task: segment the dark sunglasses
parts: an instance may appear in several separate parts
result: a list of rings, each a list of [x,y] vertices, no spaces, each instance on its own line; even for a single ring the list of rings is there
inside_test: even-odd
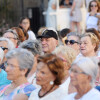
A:
[[[79,43],[74,40],[65,40],[65,44],[68,44],[68,42],[72,45],[76,43],[79,44]]]
[[[91,5],[91,7],[97,7],[97,5]]]
[[[1,48],[2,48],[3,51],[7,49],[7,50],[9,49],[5,47],[0,47]]]

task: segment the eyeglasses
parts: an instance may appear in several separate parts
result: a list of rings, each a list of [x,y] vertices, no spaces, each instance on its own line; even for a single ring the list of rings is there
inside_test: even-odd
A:
[[[4,65],[5,67],[10,66],[11,69],[14,69],[16,67],[17,68],[21,68],[18,66],[16,66],[12,64],[10,64],[7,62],[5,62]]]
[[[91,7],[97,7],[97,5],[91,5]]]
[[[1,48],[2,48],[3,51],[7,49],[7,50],[9,49],[5,47],[0,47]]]
[[[80,72],[76,70],[71,68],[69,71],[69,73],[80,74],[85,74],[88,75],[84,72]]]
[[[73,40],[65,40],[65,43],[67,46],[68,42],[72,45],[76,43],[79,44],[77,41]]]

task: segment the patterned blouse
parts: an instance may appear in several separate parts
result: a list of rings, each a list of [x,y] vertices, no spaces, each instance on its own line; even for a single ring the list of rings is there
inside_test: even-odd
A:
[[[32,91],[36,89],[33,85],[29,83],[24,83],[26,84],[23,84],[14,89],[10,94],[6,95],[5,94],[5,90],[11,85],[7,85],[0,87],[0,100],[13,100],[13,97],[17,94],[23,93],[24,94],[28,96],[29,97]]]

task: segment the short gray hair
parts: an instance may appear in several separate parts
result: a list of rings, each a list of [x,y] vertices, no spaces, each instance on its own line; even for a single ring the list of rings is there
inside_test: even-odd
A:
[[[14,49],[15,48],[14,43],[10,40],[6,38],[2,37],[0,37],[0,42],[3,41],[7,42],[8,51]]]
[[[3,52],[2,48],[0,48],[0,58],[1,60],[0,65],[4,57],[4,50]]]
[[[34,56],[38,54],[39,55],[41,55],[43,53],[41,43],[40,44],[38,40],[27,40],[25,41],[19,45],[19,47],[30,50],[33,54]]]
[[[72,36],[78,37],[77,38],[79,43],[80,37],[81,36],[77,33],[75,32],[71,32],[67,34],[67,37]]]
[[[25,49],[19,48],[15,48],[17,49],[14,49],[8,52],[6,55],[7,60],[12,58],[16,58],[17,59],[19,64],[20,70],[27,69],[28,69],[28,73],[25,74],[28,74],[31,69],[32,69],[34,62],[34,55],[29,51]],[[27,76],[28,75],[26,75],[26,76]]]
[[[92,79],[90,83],[92,85],[90,86],[95,86],[95,83],[98,69],[98,65],[95,59],[97,58],[81,57],[83,58],[77,59],[71,64],[73,65],[71,66],[76,65],[84,72],[88,75],[90,75]]]

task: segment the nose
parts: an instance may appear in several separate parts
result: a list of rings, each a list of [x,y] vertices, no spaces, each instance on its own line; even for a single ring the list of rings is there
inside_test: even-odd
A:
[[[39,78],[40,76],[40,72],[38,70],[36,73],[36,78]]]
[[[73,71],[70,72],[70,77],[73,78],[75,76]]]
[[[41,41],[42,45],[45,44],[47,43],[45,42],[47,41],[43,40]]]
[[[9,66],[7,66],[6,65],[5,70],[7,73],[10,69],[11,70]]]

